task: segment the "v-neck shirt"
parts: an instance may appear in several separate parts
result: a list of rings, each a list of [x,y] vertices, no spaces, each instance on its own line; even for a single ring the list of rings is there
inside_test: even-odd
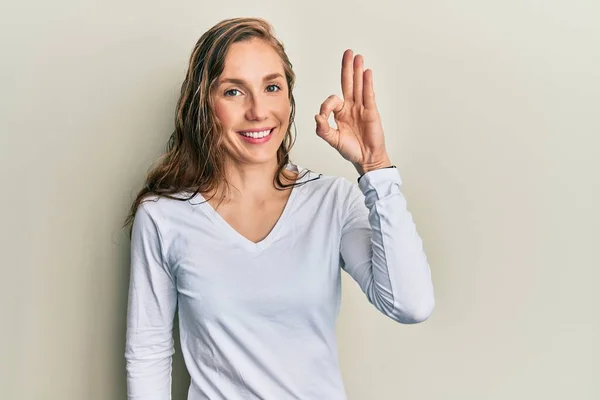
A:
[[[202,203],[198,205],[206,215],[214,224],[219,226],[223,235],[227,236],[229,240],[237,243],[245,248],[250,252],[262,251],[270,244],[273,238],[277,236],[280,228],[284,225],[288,215],[288,210],[293,207],[295,196],[297,191],[294,185],[287,198],[283,209],[278,219],[267,235],[261,241],[254,242],[241,234],[228,223],[208,201],[200,194],[196,194],[192,203]],[[301,184],[305,184],[310,179],[314,179],[314,176],[308,175],[311,172],[306,170],[303,176],[299,175],[296,181],[296,185]],[[298,167],[294,165],[288,165],[285,169],[292,170],[299,174]]]
[[[287,399],[346,399],[338,361],[335,324],[340,308],[342,269],[351,275],[371,303],[384,314],[401,323],[417,323],[428,318],[434,307],[433,284],[422,242],[400,189],[402,183],[398,169],[384,169],[367,172],[356,185],[345,178],[321,175],[292,165],[299,173],[299,178],[288,199],[282,214],[268,235],[258,243],[251,242],[230,226],[200,194],[183,201],[156,196],[140,205],[134,219],[131,247],[131,271],[127,323],[126,349],[128,398],[140,400],[170,400],[171,380],[171,359],[174,349],[172,332],[174,316],[178,309],[181,348],[190,378],[188,400]]]

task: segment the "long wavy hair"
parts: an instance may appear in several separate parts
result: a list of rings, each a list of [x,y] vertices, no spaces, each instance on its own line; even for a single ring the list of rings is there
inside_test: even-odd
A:
[[[223,184],[228,190],[228,183],[224,171],[226,156],[222,138],[222,126],[214,111],[213,90],[224,68],[225,58],[232,43],[258,38],[271,45],[281,58],[287,83],[291,109],[288,128],[277,152],[278,167],[274,177],[274,187],[282,190],[296,184],[286,174],[285,166],[290,162],[290,152],[295,140],[291,132],[295,114],[295,101],[292,93],[295,81],[295,75],[283,44],[275,36],[272,26],[262,18],[233,18],[221,21],[203,34],[196,44],[190,57],[187,73],[182,85],[175,116],[175,128],[168,141],[165,154],[158,158],[150,169],[146,177],[144,186],[137,195],[130,209],[123,227],[130,225],[129,234],[138,207],[150,194],[185,201],[189,200],[199,193],[214,193],[218,190],[222,192],[221,202],[227,193],[221,189]],[[182,192],[194,193],[187,198],[175,195]]]

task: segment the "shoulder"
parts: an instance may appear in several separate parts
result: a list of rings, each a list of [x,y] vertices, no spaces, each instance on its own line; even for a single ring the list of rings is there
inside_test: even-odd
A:
[[[299,177],[298,181],[303,192],[311,197],[326,197],[330,199],[334,199],[337,204],[348,204],[352,202],[357,198],[362,197],[362,193],[356,183],[342,176],[330,175],[304,168],[298,167],[299,171]]]
[[[191,194],[186,196],[184,192],[172,196],[177,196],[180,200],[173,199],[162,195],[153,194],[149,194],[142,199],[137,209],[136,213],[146,213],[154,217],[159,218],[163,214],[170,212],[178,208],[178,203],[183,202],[190,197]]]
[[[193,201],[198,201],[196,196],[192,196],[194,193],[181,192],[166,198],[164,195],[151,194],[144,197],[138,206],[135,215],[134,222],[139,218],[141,222],[154,224],[157,230],[165,232],[170,230],[172,226],[178,222],[187,220],[194,211]]]
[[[170,198],[153,194],[146,196],[138,206],[134,217],[132,231],[132,240],[137,243],[155,243],[160,246],[164,259],[170,264],[174,255],[186,241],[185,236],[190,234],[190,228],[200,225],[205,225],[200,217],[204,214],[200,213],[196,204],[201,201],[192,193],[182,192]]]

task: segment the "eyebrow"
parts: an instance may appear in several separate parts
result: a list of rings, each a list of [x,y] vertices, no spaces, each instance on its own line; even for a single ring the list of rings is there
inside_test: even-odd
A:
[[[243,79],[235,78],[225,78],[220,80],[219,81],[219,85],[226,83],[230,83],[243,85],[246,83]],[[282,74],[278,73],[273,73],[268,75],[264,76],[263,81],[267,81],[272,80],[278,78],[284,78]]]

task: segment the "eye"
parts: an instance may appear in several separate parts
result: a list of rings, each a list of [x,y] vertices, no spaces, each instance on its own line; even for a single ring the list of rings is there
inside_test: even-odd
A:
[[[228,95],[228,93],[232,92],[236,91],[234,92],[239,92],[239,90],[237,89],[231,89],[227,90],[224,94],[226,96],[231,97],[235,97],[235,95],[231,96]]]
[[[270,85],[266,88],[269,88],[274,87],[278,89],[277,91],[280,91],[281,89],[282,88],[278,85],[274,84]],[[272,92],[274,91],[269,91]]]

